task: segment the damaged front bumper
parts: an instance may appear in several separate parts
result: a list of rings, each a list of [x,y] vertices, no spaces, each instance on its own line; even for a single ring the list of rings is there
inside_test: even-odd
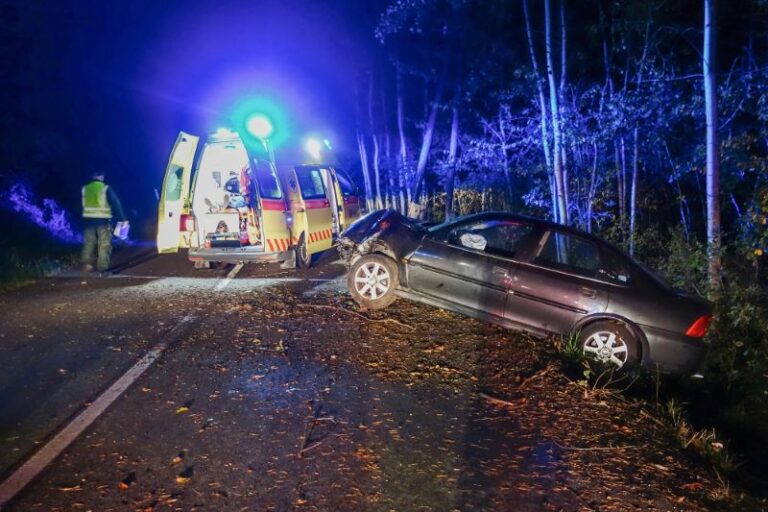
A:
[[[352,266],[361,256],[375,252],[375,247],[377,246],[380,233],[376,233],[371,236],[358,243],[347,237],[342,237],[338,240],[337,249],[341,259],[348,268]]]

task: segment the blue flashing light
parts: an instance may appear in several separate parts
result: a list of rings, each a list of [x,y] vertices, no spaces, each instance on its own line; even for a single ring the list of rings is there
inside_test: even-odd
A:
[[[246,125],[249,133],[258,138],[264,140],[268,139],[273,132],[273,126],[269,118],[262,114],[255,114],[247,120]]]

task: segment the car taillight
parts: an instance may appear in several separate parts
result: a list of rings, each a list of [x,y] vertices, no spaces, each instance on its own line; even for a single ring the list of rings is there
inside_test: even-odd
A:
[[[712,319],[712,315],[703,315],[693,322],[687,330],[685,334],[691,337],[699,338],[703,337],[706,333],[708,327]]]
[[[180,230],[183,231],[190,232],[195,231],[195,221],[193,215],[183,214],[180,217]]]

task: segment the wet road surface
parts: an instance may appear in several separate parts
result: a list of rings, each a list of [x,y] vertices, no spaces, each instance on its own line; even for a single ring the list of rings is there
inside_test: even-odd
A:
[[[715,476],[674,446],[668,433],[642,416],[638,406],[611,399],[589,400],[560,374],[541,347],[541,342],[459,316],[401,300],[385,312],[360,312],[344,290],[344,269],[330,254],[309,271],[284,271],[276,265],[246,265],[225,288],[217,289],[229,270],[195,270],[181,255],[139,260],[111,278],[97,279],[74,275],[48,279],[0,297],[5,318],[0,331],[0,359],[6,363],[0,377],[0,473],[5,477],[172,330],[186,314],[195,320],[110,408],[7,506],[8,510],[613,510],[700,510],[709,508],[718,486]]]

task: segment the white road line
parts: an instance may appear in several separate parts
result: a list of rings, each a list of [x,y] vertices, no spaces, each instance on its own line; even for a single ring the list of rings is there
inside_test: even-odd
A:
[[[240,271],[243,267],[244,263],[240,262],[234,266],[224,279],[216,285],[215,290],[219,291],[225,288]]]
[[[124,374],[32,456],[4,481],[0,485],[0,510],[38,475],[55,459],[142,375],[163,353],[175,341],[186,333],[188,328],[197,317],[189,313],[171,330],[164,341],[157,344]],[[244,264],[240,263],[234,267],[216,287],[217,291],[225,288],[242,268]]]

